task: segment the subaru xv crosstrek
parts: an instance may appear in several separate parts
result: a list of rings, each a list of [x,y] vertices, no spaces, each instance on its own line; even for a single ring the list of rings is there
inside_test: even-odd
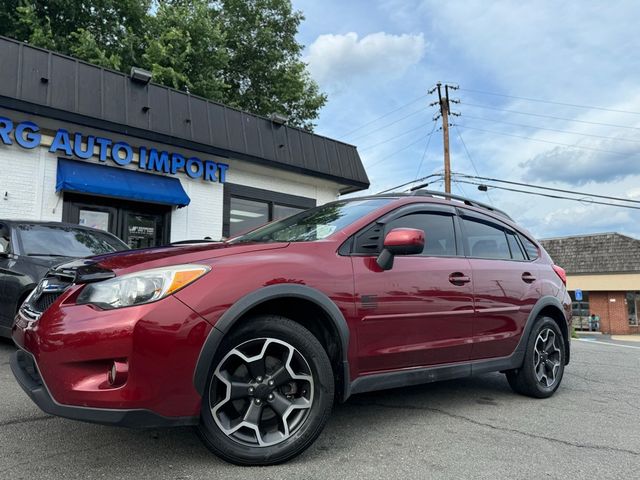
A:
[[[336,201],[270,224],[225,242],[170,246],[109,254],[71,262],[52,269],[21,307],[12,330],[17,349],[10,363],[16,379],[35,403],[47,413],[90,422],[134,427],[195,426],[208,448],[229,462],[247,465],[275,464],[290,459],[308,447],[322,431],[335,401],[344,401],[354,394],[501,371],[515,392],[537,398],[550,397],[560,385],[569,356],[570,299],[565,286],[565,274],[526,230],[515,224],[504,212],[471,200],[435,192],[421,191]]]

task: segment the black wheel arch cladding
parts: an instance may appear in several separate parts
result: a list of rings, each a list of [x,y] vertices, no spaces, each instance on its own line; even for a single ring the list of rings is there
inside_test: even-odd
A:
[[[209,334],[201,350],[194,373],[193,380],[194,386],[200,395],[204,394],[209,373],[215,355],[224,337],[243,317],[247,312],[265,302],[280,298],[292,298],[303,299],[314,303],[325,312],[339,336],[340,356],[344,367],[342,372],[335,373],[348,376],[348,360],[347,356],[349,341],[349,330],[346,320],[337,306],[330,298],[323,293],[313,288],[304,285],[294,284],[279,284],[262,288],[246,295],[233,304],[218,320]],[[349,387],[349,378],[344,378],[345,389]],[[285,316],[287,312],[282,312]]]

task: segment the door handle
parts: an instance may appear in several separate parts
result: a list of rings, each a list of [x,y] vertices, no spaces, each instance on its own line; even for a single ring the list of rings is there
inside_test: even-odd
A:
[[[536,279],[532,274],[528,272],[524,272],[521,277],[524,282],[527,283],[533,283]]]
[[[454,272],[449,275],[449,282],[455,285],[460,286],[470,282],[471,278],[463,273],[461,272]]]

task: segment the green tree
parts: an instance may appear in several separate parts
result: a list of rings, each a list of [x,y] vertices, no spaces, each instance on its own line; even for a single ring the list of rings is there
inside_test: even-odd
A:
[[[67,54],[72,55],[102,66],[117,69],[126,68],[138,62],[144,47],[138,32],[144,32],[151,0],[94,0],[89,2],[80,0],[0,0],[0,33],[34,45],[55,50]]]
[[[300,11],[293,11],[290,0],[220,0],[213,5],[218,10],[221,29],[225,34],[226,44],[229,54],[229,63],[224,76],[225,81],[230,87],[225,98],[226,103],[263,115],[279,113],[289,116],[291,124],[312,129],[312,120],[317,118],[327,99],[319,90],[318,85],[310,78],[305,65],[300,59],[303,47],[295,38],[299,25],[304,18]]]
[[[77,57],[98,65],[126,72],[134,65],[151,70],[156,82],[215,100],[261,115],[280,113],[289,117],[289,124],[310,129],[327,99],[309,75],[301,56],[303,48],[294,37],[304,16],[292,8],[290,0],[59,0],[0,0],[0,34]]]
[[[149,21],[149,29],[146,40],[147,47],[143,57],[143,66],[151,71],[156,82],[179,89],[214,100],[224,100],[227,87],[224,81],[224,71],[228,63],[228,55],[217,18],[217,12],[209,7],[207,0],[160,0],[158,4],[157,12]]]

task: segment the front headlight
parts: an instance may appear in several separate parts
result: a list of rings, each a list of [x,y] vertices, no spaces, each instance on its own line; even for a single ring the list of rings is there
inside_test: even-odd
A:
[[[105,309],[112,309],[152,302],[165,297],[191,283],[210,271],[210,266],[186,264],[146,270],[117,277],[101,282],[89,284],[84,288],[78,297],[76,303],[81,304],[92,304]]]

